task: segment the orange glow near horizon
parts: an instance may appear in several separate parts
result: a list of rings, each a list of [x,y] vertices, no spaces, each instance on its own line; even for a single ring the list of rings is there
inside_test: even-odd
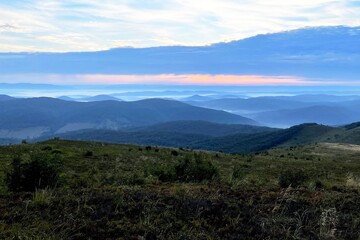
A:
[[[152,84],[159,85],[197,85],[240,86],[322,86],[337,86],[335,85],[360,86],[360,81],[329,80],[323,79],[310,79],[293,76],[272,76],[250,75],[229,75],[221,74],[217,75],[205,74],[169,74],[147,75],[125,75],[91,74],[15,74],[11,75],[0,75],[0,82],[17,83],[42,83],[68,85],[75,84],[113,85],[111,84],[122,85],[131,84],[148,85]]]
[[[100,75],[97,74],[93,75],[75,75],[75,79],[78,83],[105,84],[173,84],[196,85],[267,85],[310,85],[317,84],[317,82],[309,81],[300,78],[283,76],[267,76],[245,75],[214,75],[200,74],[178,75],[172,74],[150,75]]]

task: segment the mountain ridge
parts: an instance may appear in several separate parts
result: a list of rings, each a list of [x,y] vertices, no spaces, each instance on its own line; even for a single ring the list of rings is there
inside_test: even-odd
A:
[[[59,99],[44,97],[39,98],[19,99],[8,101],[0,101],[0,130],[7,132],[7,136],[11,138],[11,131],[27,130],[36,129],[34,136],[50,133],[72,131],[89,128],[112,129],[118,130],[124,128],[149,125],[164,122],[179,120],[203,120],[220,123],[244,124],[257,125],[256,122],[248,118],[222,111],[192,106],[178,101],[159,99],[151,99],[129,102],[106,100],[108,101],[81,102],[67,101]]]
[[[338,127],[333,127],[312,123],[301,124],[285,129],[279,129],[261,130],[261,127],[256,127],[258,131],[229,134],[224,136],[218,136],[195,133],[186,133],[159,131],[145,131],[137,130],[126,132],[122,131],[100,130],[87,130],[55,135],[55,137],[72,140],[89,140],[103,142],[131,144],[151,145],[173,147],[183,147],[202,150],[217,151],[221,151],[229,153],[245,153],[268,150],[273,148],[299,146],[304,145],[320,143],[337,143],[360,144],[360,122]],[[39,138],[38,141],[46,140],[48,138]]]

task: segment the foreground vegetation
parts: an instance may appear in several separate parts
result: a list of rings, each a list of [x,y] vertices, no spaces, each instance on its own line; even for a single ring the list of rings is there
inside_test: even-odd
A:
[[[231,155],[215,152],[203,152],[186,149],[179,149],[55,140],[47,142],[0,147],[0,239],[358,239],[360,235],[360,147],[356,145],[346,145],[326,143],[284,148],[244,155]]]

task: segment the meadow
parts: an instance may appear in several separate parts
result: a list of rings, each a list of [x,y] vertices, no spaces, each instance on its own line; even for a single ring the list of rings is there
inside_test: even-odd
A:
[[[357,145],[328,143],[284,147],[248,154],[227,154],[220,152],[196,151],[185,148],[166,148],[150,146],[122,145],[54,139],[44,142],[0,147],[0,239],[358,239],[360,235],[360,149]]]

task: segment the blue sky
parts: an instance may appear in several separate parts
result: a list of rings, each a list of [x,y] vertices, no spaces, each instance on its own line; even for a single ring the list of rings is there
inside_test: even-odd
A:
[[[300,1],[278,0],[208,0],[204,1],[186,0],[54,0],[0,0],[0,52],[39,51],[64,52],[69,51],[91,51],[125,46],[140,47],[172,45],[202,45],[245,38],[256,34],[274,32],[310,26],[328,26],[337,25],[360,26],[360,1],[348,0],[304,0]]]

